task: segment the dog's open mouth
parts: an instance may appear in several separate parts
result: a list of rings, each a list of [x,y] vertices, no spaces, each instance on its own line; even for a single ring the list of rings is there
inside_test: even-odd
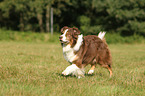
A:
[[[59,39],[61,43],[68,44],[70,42],[68,41],[64,41],[61,39]]]

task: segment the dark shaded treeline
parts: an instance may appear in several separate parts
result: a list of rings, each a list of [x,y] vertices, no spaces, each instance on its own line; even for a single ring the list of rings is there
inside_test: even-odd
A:
[[[73,26],[77,27],[85,34],[95,34],[99,32],[100,31],[104,30],[108,32],[116,32],[122,34],[120,35],[128,36],[132,35],[137,34],[145,36],[145,0],[1,0],[0,3],[0,27],[3,28],[14,30],[26,31],[45,32],[49,32],[50,30],[50,8],[52,8],[53,6],[54,12],[54,31],[59,31],[61,27],[66,26],[66,25],[71,27]]]

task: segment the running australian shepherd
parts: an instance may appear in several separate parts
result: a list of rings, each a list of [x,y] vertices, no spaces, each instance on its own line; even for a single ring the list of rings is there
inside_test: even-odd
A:
[[[61,34],[59,38],[60,41],[62,46],[64,58],[68,61],[71,65],[66,68],[62,73],[62,75],[66,76],[69,75],[74,75],[79,78],[84,77],[85,71],[84,72],[85,65],[86,67],[89,63],[91,65],[91,69],[89,70],[88,74],[93,74],[96,64],[98,64],[103,67],[108,69],[110,73],[110,76],[112,76],[112,67],[111,69],[112,61],[111,54],[109,50],[108,46],[104,38],[105,32],[100,32],[98,36],[94,35],[83,36],[80,31],[76,28],[74,27],[72,28],[65,26],[61,29]]]

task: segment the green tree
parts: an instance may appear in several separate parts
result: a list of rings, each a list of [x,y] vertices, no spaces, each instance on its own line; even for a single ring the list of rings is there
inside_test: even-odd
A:
[[[38,21],[39,27],[41,32],[44,32],[43,23],[43,13],[44,5],[44,1],[42,0],[33,0],[35,1],[30,1],[29,5],[30,7],[33,11],[34,12],[35,12],[36,17]]]
[[[144,34],[145,36],[145,9],[144,11],[145,5],[145,0],[113,0],[93,0],[93,6],[95,10],[95,13],[99,15],[97,16],[96,16],[98,20],[95,20],[100,24],[103,24],[105,28],[105,29],[110,31],[119,32],[124,35],[142,34]],[[101,22],[102,20],[102,23]]]
[[[1,2],[0,3],[0,8],[3,14],[3,16],[2,14],[3,18],[7,18],[9,21],[14,22],[18,22],[16,21],[20,22],[18,24],[18,26],[16,26],[17,23],[13,25],[15,26],[14,27],[18,28],[16,27],[20,28],[21,31],[24,31],[25,27],[25,26],[30,18],[28,8],[29,0],[20,0],[22,1],[18,0],[5,0]],[[8,21],[3,21],[6,22]]]
[[[82,32],[86,34],[95,34],[103,30],[110,32],[117,32],[125,36],[137,34],[144,35],[145,37],[145,0],[114,0],[4,0],[0,1],[0,26],[16,30],[20,30],[23,31],[28,30],[44,32],[44,31],[49,32],[50,9],[52,6],[54,10],[54,27],[55,31],[59,31],[60,28],[64,26],[71,26],[69,27],[75,26],[81,29],[81,33]]]

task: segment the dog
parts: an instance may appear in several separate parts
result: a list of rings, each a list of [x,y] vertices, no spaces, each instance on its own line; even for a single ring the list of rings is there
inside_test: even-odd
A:
[[[83,36],[80,31],[76,28],[74,27],[72,28],[65,26],[61,29],[61,34],[59,38],[59,39],[61,43],[63,51],[63,55],[64,57],[71,65],[66,68],[62,73],[62,75],[66,76],[71,75],[73,75],[79,78],[84,77],[85,77],[85,73],[84,68],[89,64],[91,65],[91,69],[89,70],[88,74],[93,74],[96,64],[98,64],[103,67],[108,69],[110,73],[110,78],[112,75],[112,66],[111,68],[112,63],[112,59],[111,54],[109,50],[108,46],[104,38],[105,34],[105,32],[100,32],[98,36],[94,35],[88,35],[83,37]]]

